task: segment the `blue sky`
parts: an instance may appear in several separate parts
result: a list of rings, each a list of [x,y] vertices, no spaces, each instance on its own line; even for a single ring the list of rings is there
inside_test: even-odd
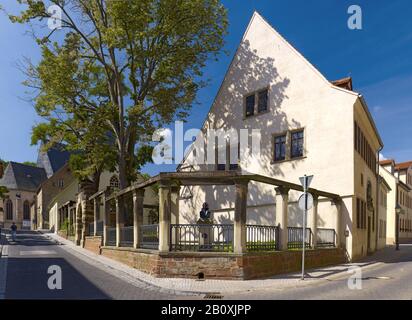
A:
[[[205,70],[205,78],[211,79],[210,84],[199,92],[198,98],[199,104],[194,106],[184,129],[200,127],[207,113],[233,55],[254,10],[258,10],[283,36],[330,80],[338,79],[349,75],[353,77],[354,90],[363,93],[385,144],[383,155],[388,158],[394,158],[398,161],[412,160],[412,128],[411,124],[412,101],[412,2],[405,0],[346,1],[342,0],[245,0],[239,1],[227,0],[222,2],[228,10],[230,24],[225,47],[229,54],[222,54],[217,62],[209,62]],[[27,27],[10,23],[5,15],[0,14],[0,100],[0,128],[2,135],[0,141],[0,158],[16,161],[35,161],[37,154],[37,146],[30,146],[30,134],[32,125],[39,121],[31,105],[23,100],[25,88],[21,84],[24,78],[21,72],[16,66],[25,55],[35,61],[39,58],[39,51],[31,37],[25,34]],[[347,8],[353,4],[359,4],[363,12],[363,29],[354,31],[347,28]],[[144,170],[152,174],[159,171],[173,170],[175,166],[161,166],[147,165]],[[2,0],[2,5],[11,12],[16,10],[15,0]]]

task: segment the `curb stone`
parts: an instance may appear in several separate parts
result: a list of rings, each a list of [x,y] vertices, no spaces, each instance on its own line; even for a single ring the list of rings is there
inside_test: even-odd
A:
[[[139,270],[134,269],[115,260],[102,256],[97,255],[85,249],[76,246],[71,242],[58,236],[53,234],[52,236],[48,235],[48,238],[52,238],[57,244],[64,244],[63,248],[69,250],[94,261],[107,268],[112,270],[119,271],[136,281],[142,283],[146,286],[157,288],[161,293],[170,293],[180,295],[201,295],[218,294],[223,295],[237,292],[248,291],[252,292],[258,290],[273,289],[286,290],[291,288],[314,286],[323,284],[328,281],[339,280],[350,276],[347,272],[348,268],[352,266],[358,266],[365,270],[377,267],[383,263],[376,260],[362,261],[331,266],[324,268],[338,268],[335,273],[328,276],[322,276],[322,270],[318,279],[316,275],[314,277],[303,282],[296,281],[289,276],[298,274],[296,273],[289,274],[266,280],[273,280],[273,283],[264,283],[262,279],[262,285],[258,284],[255,287],[253,281],[248,288],[241,287],[233,288],[231,283],[226,284],[222,284],[224,280],[220,283],[210,283],[210,290],[195,290],[185,290],[185,288],[173,288],[173,286],[162,285],[162,279],[155,278],[151,282],[150,275],[138,275]],[[323,270],[323,273],[328,273],[332,270]],[[185,286],[189,287],[193,284],[189,282]],[[248,283],[242,280],[243,284]],[[311,273],[311,269],[306,272]],[[286,280],[285,276],[290,278]],[[213,285],[219,286],[214,288]],[[279,279],[279,283],[275,282]],[[130,272],[128,269],[132,269]],[[125,280],[130,281],[130,279]]]
[[[144,279],[139,278],[132,274],[115,266],[106,264],[98,259],[94,253],[90,252],[83,248],[79,248],[72,243],[68,240],[64,239],[60,240],[58,235],[51,236],[44,233],[42,231],[38,231],[38,233],[43,235],[47,238],[54,242],[65,250],[79,258],[85,261],[84,257],[93,261],[108,269],[121,272],[126,275],[126,277],[116,274],[116,276],[126,281],[130,282],[132,277],[132,284],[136,285],[136,282],[140,282],[139,283],[138,287],[151,290],[155,289],[161,293],[186,296],[195,295],[205,295],[211,293],[207,291],[195,291],[179,290],[162,287],[157,284],[151,282]],[[115,261],[113,262],[117,264],[119,262]],[[129,268],[128,265],[124,267]],[[83,257],[79,257],[80,254]],[[103,257],[107,259],[109,258]]]

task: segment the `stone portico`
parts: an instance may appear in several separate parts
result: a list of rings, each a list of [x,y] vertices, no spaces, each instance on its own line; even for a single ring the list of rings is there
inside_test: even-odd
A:
[[[303,239],[302,228],[288,228],[288,195],[290,190],[303,191],[300,185],[259,175],[243,173],[239,171],[208,171],[206,172],[184,172],[162,173],[143,182],[135,184],[123,190],[112,192],[108,189],[94,194],[88,199],[94,202],[94,233],[84,235],[84,246],[95,252],[112,258],[158,277],[203,277],[233,279],[247,279],[270,276],[276,274],[295,271],[299,269],[301,261],[301,254],[299,247]],[[343,262],[345,259],[340,222],[341,199],[338,195],[310,188],[315,200],[305,239],[306,246],[311,248],[307,254],[307,266],[312,267]],[[182,213],[178,210],[181,187],[200,185],[233,185],[235,190],[235,209],[233,225],[213,224],[208,225],[178,224]],[[248,186],[251,181],[272,185],[276,198],[276,226],[246,224]],[[333,203],[338,222],[334,229],[323,230],[334,238],[327,241],[318,238],[317,207],[320,198],[327,199]],[[157,185],[159,202],[158,215],[158,224],[143,225],[144,199],[145,190],[153,185]],[[100,214],[99,209],[103,210],[103,231],[100,237],[97,232],[97,218]],[[116,223],[109,222],[110,210],[115,207]],[[126,225],[126,220],[132,221],[132,225]],[[126,204],[131,200],[132,206]]]

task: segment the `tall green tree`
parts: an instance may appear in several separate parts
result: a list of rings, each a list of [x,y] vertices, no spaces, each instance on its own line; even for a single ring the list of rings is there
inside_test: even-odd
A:
[[[3,200],[6,196],[7,192],[8,194],[8,189],[4,186],[0,186],[0,200]],[[4,170],[5,170],[7,165],[7,161],[4,160],[0,158],[0,164],[2,167],[2,172],[0,172],[0,178],[2,178],[3,173],[4,175]]]
[[[28,23],[35,21],[44,23],[52,17],[48,10],[49,5],[56,5],[62,16],[56,22],[62,26],[37,39],[42,49],[42,61],[28,72],[38,76],[38,82],[29,84],[36,89],[35,104],[37,111],[48,119],[48,136],[55,138],[62,132],[51,133],[56,123],[81,121],[84,130],[92,135],[96,128],[105,128],[100,132],[96,132],[99,139],[104,138],[108,127],[111,139],[104,144],[109,148],[113,147],[119,172],[120,188],[126,187],[135,179],[136,169],[151,159],[151,150],[148,137],[157,129],[177,119],[184,120],[195,99],[198,89],[206,83],[202,79],[204,65],[209,58],[216,58],[223,44],[223,39],[227,26],[226,11],[218,0],[124,0],[117,1],[98,0],[26,0],[24,9],[19,16],[9,16],[13,22]],[[90,127],[84,125],[90,123]]]

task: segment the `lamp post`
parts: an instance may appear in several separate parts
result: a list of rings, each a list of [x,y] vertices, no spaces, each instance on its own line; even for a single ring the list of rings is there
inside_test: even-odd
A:
[[[396,230],[396,235],[395,233],[396,241],[396,250],[399,250],[399,220],[402,209],[398,202],[395,208],[396,218],[396,224],[395,222]]]

